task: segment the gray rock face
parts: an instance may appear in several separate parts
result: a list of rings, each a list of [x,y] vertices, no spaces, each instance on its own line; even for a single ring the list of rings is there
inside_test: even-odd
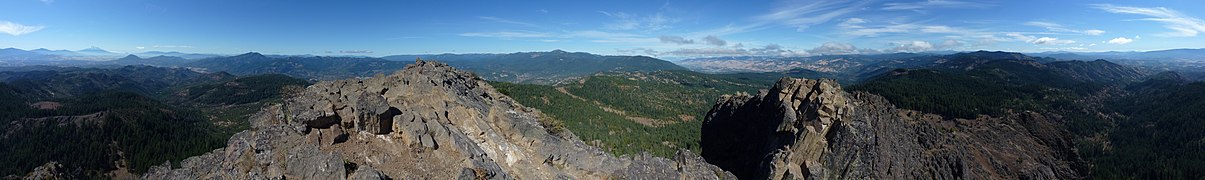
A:
[[[740,94],[723,96],[707,115],[702,130],[702,155],[707,161],[732,172],[742,179],[1047,179],[1073,179],[1081,177],[1076,168],[1082,163],[1073,151],[1068,140],[1055,120],[1041,114],[1030,112],[1014,112],[1005,117],[992,117],[982,116],[976,119],[943,120],[940,116],[896,108],[880,96],[859,92],[852,93],[844,92],[836,82],[829,80],[811,80],[783,78],[773,87],[756,95]]]
[[[28,173],[22,177],[7,177],[4,179],[13,179],[36,180],[45,180],[74,179],[78,179],[73,174],[68,172],[67,168],[63,167],[63,165],[57,162],[52,161],[37,167],[32,171]]]
[[[684,152],[674,159],[640,156],[615,157],[579,141],[571,132],[551,133],[537,121],[544,114],[519,104],[495,90],[487,83],[472,74],[459,71],[441,63],[418,61],[404,69],[388,76],[381,75],[371,78],[318,82],[281,104],[267,107],[251,117],[252,129],[237,134],[228,141],[227,147],[199,156],[186,159],[182,166],[174,169],[167,164],[153,168],[142,178],[151,179],[489,179],[600,179],[614,178],[647,179],[733,179],[733,175],[703,161],[701,157]]]

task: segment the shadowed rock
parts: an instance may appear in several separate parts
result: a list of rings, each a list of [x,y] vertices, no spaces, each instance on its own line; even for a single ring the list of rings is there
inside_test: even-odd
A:
[[[1074,179],[1082,177],[1074,168],[1081,162],[1075,154],[1054,119],[1041,114],[1030,112],[1011,112],[1005,117],[982,116],[976,119],[943,120],[940,116],[908,110],[897,109],[882,97],[862,92],[845,93],[835,81],[782,78],[771,88],[756,95],[740,94],[723,96],[707,115],[703,125],[701,146],[703,156],[709,162],[725,169],[743,179]]]

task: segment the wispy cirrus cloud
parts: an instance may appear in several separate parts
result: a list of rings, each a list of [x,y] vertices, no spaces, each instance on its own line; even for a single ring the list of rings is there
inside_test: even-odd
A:
[[[472,37],[477,37],[500,38],[506,39],[523,38],[544,38],[553,37],[553,35],[545,33],[524,31],[500,31],[498,32],[474,32],[462,33],[458,34],[459,36]]]
[[[951,0],[928,0],[924,1],[913,2],[903,3],[885,3],[881,9],[884,10],[905,10],[922,11],[926,9],[949,8],[984,8],[994,6],[993,4],[980,2],[961,1]]]
[[[791,50],[777,44],[768,44],[764,46],[753,48],[745,48],[742,46],[718,47],[696,48],[681,48],[673,50],[664,51],[660,51],[653,49],[645,48],[625,49],[617,50],[617,52],[629,54],[640,54],[652,56],[667,56],[690,57],[732,56],[807,56],[811,54],[807,51],[801,51]]]
[[[646,16],[641,16],[634,14],[619,12],[597,11],[599,13],[609,17],[614,18],[614,22],[604,24],[604,28],[611,30],[636,30],[650,32],[663,30],[671,28],[671,24],[680,21],[679,19],[666,16],[661,13],[655,13],[654,15]]]
[[[640,43],[653,44],[659,42],[659,39],[654,37],[649,37],[637,34],[609,32],[593,30],[587,30],[583,31],[579,31],[567,32],[560,36],[562,38],[576,38],[589,39],[590,42],[603,43]]]
[[[982,30],[954,27],[943,25],[937,25],[917,23],[891,23],[871,24],[870,20],[859,18],[849,18],[838,24],[837,27],[842,29],[841,34],[858,37],[876,37],[885,34],[899,33],[916,34],[942,34],[965,35],[981,35],[990,33]]]
[[[489,16],[481,16],[477,18],[480,19],[499,23],[516,25],[532,27],[537,27],[539,26],[531,23],[517,21],[501,18]]]
[[[722,39],[717,36],[713,35],[709,35],[700,39],[697,41],[694,39],[690,39],[680,36],[663,35],[658,38],[661,43],[675,44],[680,45],[696,44],[696,42],[702,42],[700,43],[713,46],[717,46],[721,47],[729,44],[727,40]],[[739,43],[735,46],[741,46]]]
[[[1148,21],[1153,21],[1163,23],[1164,27],[1174,31],[1158,34],[1162,36],[1183,37],[1194,37],[1201,32],[1205,31],[1205,22],[1200,19],[1186,15],[1174,10],[1162,7],[1155,7],[1149,8],[1125,6],[1117,6],[1110,4],[1092,4],[1092,8],[1103,10],[1110,13],[1143,15],[1149,17],[1135,20]]]
[[[339,53],[348,54],[369,54],[374,53],[373,51],[369,50],[341,50],[337,52]]]
[[[1044,28],[1049,31],[1056,32],[1061,32],[1081,34],[1088,35],[1093,35],[1095,36],[1104,34],[1106,31],[1095,29],[1080,30],[1072,29],[1067,28],[1059,24],[1051,22],[1037,21],[1031,21],[1024,23],[1024,25]]]
[[[797,31],[802,31],[814,25],[827,22],[831,20],[857,11],[866,6],[867,2],[833,1],[803,1],[799,2],[792,2],[773,10],[769,13],[754,18],[762,23],[774,23],[796,27]]]
[[[559,39],[584,39],[591,42],[604,43],[655,43],[660,41],[658,38],[626,33],[618,33],[593,30],[586,30],[584,31],[554,32],[511,31],[485,32],[471,32],[458,34],[459,36],[470,37],[498,38],[501,39],[538,39],[543,42],[555,42]]]
[[[1057,38],[1051,37],[1037,37],[1023,34],[1019,33],[1008,33],[1005,35],[1011,37],[1015,40],[1021,41],[1034,44],[1041,45],[1058,45],[1071,44],[1077,41],[1071,40],[1065,40]]]
[[[185,45],[154,45],[151,47],[160,48],[193,48],[193,46]]]
[[[45,28],[45,26],[38,26],[24,25],[8,21],[0,21],[0,32],[2,32],[14,36],[18,36],[39,31]]]
[[[868,3],[865,1],[851,1],[847,0],[839,1],[791,1],[781,2],[767,13],[751,17],[748,22],[729,24],[722,27],[714,28],[690,33],[691,36],[703,36],[712,35],[721,36],[740,33],[763,30],[778,26],[786,26],[793,27],[798,31],[803,31],[815,25],[829,22],[834,19],[856,12],[866,7]]]

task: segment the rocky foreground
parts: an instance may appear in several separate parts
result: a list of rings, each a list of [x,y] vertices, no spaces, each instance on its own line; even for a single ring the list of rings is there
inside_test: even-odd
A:
[[[743,179],[1073,179],[1082,178],[1082,164],[1055,118],[1032,112],[1014,112],[1005,117],[992,117],[982,116],[976,119],[943,120],[940,116],[896,108],[882,97],[862,92],[844,92],[835,81],[782,78],[769,91],[764,90],[755,95],[741,94],[724,96],[707,115],[702,130],[701,154],[709,162],[725,169]]]
[[[733,179],[732,174],[706,163],[702,158],[689,152],[680,152],[676,158],[668,159],[643,155],[616,157],[586,144],[564,129],[548,129],[544,114],[518,104],[508,97],[496,91],[487,83],[474,75],[454,69],[442,63],[418,61],[391,75],[370,78],[320,82],[289,98],[283,104],[268,107],[250,118],[253,127],[230,138],[227,147],[184,160],[178,168],[167,163],[153,168],[141,178],[148,179],[567,179]]]

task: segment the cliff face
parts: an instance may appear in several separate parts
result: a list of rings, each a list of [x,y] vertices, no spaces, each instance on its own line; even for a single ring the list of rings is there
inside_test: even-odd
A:
[[[943,120],[940,116],[896,108],[880,96],[861,92],[844,92],[836,82],[829,80],[811,80],[783,78],[773,87],[756,95],[740,94],[723,96],[707,115],[702,130],[702,156],[709,162],[730,171],[741,179],[939,179],[1072,179],[1081,177],[1082,164],[1055,118],[1032,112],[1012,112],[1004,117],[981,116],[976,119]]]
[[[541,124],[542,113],[516,103],[474,75],[456,70],[442,63],[418,61],[391,75],[371,78],[321,82],[308,87],[282,104],[268,107],[250,118],[253,128],[230,137],[226,147],[203,155],[186,159],[174,170],[168,163],[154,168],[142,177],[149,179],[380,179],[386,177],[394,179],[601,179],[607,178],[716,179],[733,176],[688,152],[680,152],[674,160],[644,155],[616,157],[583,143],[568,131],[550,130]]]

